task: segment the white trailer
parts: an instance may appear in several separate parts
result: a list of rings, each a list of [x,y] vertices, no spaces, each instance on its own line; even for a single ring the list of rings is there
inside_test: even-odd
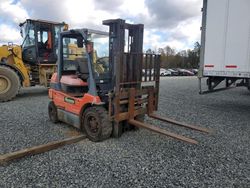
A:
[[[236,86],[247,86],[249,89],[250,69],[250,0],[203,0],[202,17],[201,53],[199,73],[200,87],[200,94],[202,91],[201,78],[206,77],[208,89],[206,92],[212,91],[216,91],[220,83],[226,83],[223,88],[227,88],[233,85]]]

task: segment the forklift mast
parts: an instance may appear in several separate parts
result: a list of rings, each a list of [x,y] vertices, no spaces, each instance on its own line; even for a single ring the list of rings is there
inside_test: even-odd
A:
[[[121,19],[116,19],[114,20],[106,20],[102,23],[109,26],[109,54],[110,72],[112,80],[109,104],[109,112],[111,117],[118,123],[128,119],[129,115],[133,115],[133,118],[139,115],[144,115],[149,111],[151,112],[157,110],[159,90],[160,68],[160,55],[156,54],[143,54],[143,38],[144,24],[130,24]],[[147,105],[149,93],[152,93],[151,99],[152,105]],[[136,99],[136,106],[128,104],[135,99]],[[131,92],[135,93],[134,98],[130,96]]]
[[[102,23],[109,26],[109,60],[110,66],[109,64],[110,69],[111,77],[116,79],[112,79],[112,88],[116,88],[117,91],[119,91],[121,82],[128,82],[139,81],[141,71],[137,69],[140,68],[140,64],[137,60],[141,61],[140,56],[142,57],[143,49],[143,31],[144,27],[143,24],[131,24],[125,23],[125,20],[119,19],[113,20],[106,20]],[[125,61],[129,61],[128,58],[132,58],[130,63]],[[124,37],[128,37],[127,39]]]
[[[177,121],[169,118],[158,116],[155,112],[158,108],[160,73],[160,55],[151,53],[149,54],[143,54],[143,34],[144,26],[141,24],[131,24],[125,23],[125,21],[121,19],[114,20],[109,20],[103,21],[103,24],[109,26],[109,33],[110,63],[112,83],[112,92],[109,93],[109,117],[114,121],[113,126],[113,135],[118,137],[121,133],[121,122],[138,127],[143,128],[180,140],[194,144],[198,141],[168,131],[152,125],[143,122],[144,116],[147,115],[151,118],[176,125],[195,130],[208,133],[209,130]]]

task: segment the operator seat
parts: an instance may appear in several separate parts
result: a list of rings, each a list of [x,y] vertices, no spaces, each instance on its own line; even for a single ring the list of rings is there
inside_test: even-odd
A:
[[[75,61],[76,70],[75,74],[63,75],[62,76],[60,81],[62,88],[62,90],[72,96],[79,97],[84,96],[82,95],[88,91],[88,85],[87,81],[89,73],[88,68],[88,63],[86,60],[86,58],[76,58]]]
[[[82,58],[78,58],[76,59],[77,65],[77,71],[78,77],[82,79],[83,81],[87,81],[88,77],[89,77],[88,62],[88,61],[86,57]]]

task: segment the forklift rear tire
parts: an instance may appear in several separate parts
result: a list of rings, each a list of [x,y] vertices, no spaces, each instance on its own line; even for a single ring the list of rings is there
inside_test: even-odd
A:
[[[57,112],[57,108],[52,100],[51,102],[50,100],[48,107],[48,111],[50,120],[54,123],[57,123],[59,121],[58,118]]]
[[[16,72],[10,68],[4,66],[0,66],[0,102],[5,102],[10,100],[14,98],[18,93],[20,86],[20,80]]]
[[[83,125],[82,128],[85,133],[90,140],[96,142],[102,141],[109,138],[111,136],[112,130],[112,124],[110,120],[109,119],[107,110],[104,107],[100,106],[91,106],[93,107],[88,107],[85,111],[82,118]]]

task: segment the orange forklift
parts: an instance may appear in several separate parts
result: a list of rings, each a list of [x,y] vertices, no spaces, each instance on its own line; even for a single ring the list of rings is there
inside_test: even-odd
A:
[[[186,142],[193,144],[197,144],[196,140],[179,135],[149,124],[144,123],[144,116],[147,115],[152,118],[172,124],[199,131],[209,133],[208,129],[195,126],[173,120],[169,118],[165,118],[155,114],[158,106],[160,73],[160,55],[154,54],[143,54],[143,36],[144,28],[143,24],[129,24],[121,19],[115,19],[113,20],[106,20],[102,23],[109,27],[109,32],[105,32],[87,29],[80,29],[65,31],[61,32],[59,36],[59,48],[58,67],[57,72],[53,74],[50,85],[49,94],[50,102],[48,106],[48,112],[51,121],[55,123],[61,121],[74,126],[83,131],[91,141],[101,141],[106,139],[113,135],[113,137],[120,137],[123,131],[127,129],[143,128]]]

